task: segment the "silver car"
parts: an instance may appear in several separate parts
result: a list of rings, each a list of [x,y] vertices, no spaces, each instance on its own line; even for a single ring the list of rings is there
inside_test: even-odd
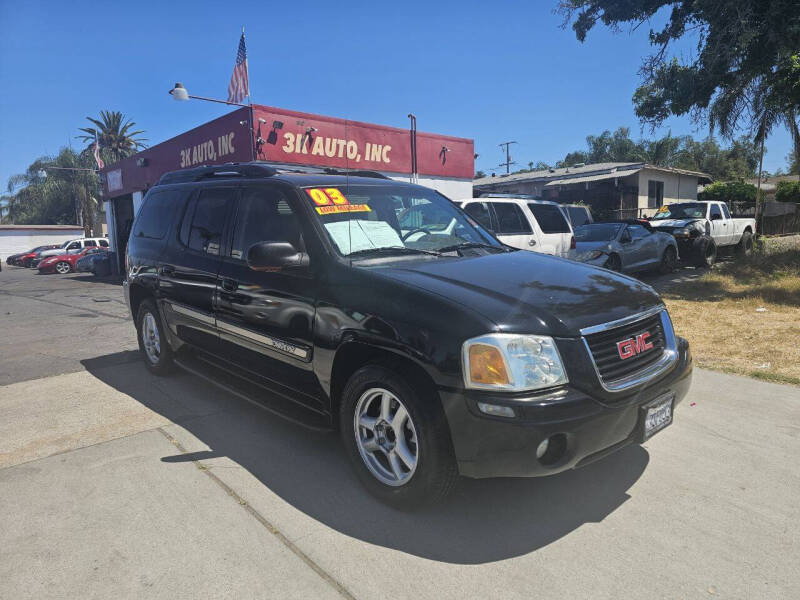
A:
[[[592,223],[579,226],[574,229],[576,245],[572,258],[577,261],[607,268],[616,271],[628,273],[658,268],[662,273],[670,273],[676,268],[678,260],[678,251],[676,241],[671,235],[655,231],[646,222],[636,221],[622,221],[616,222]]]

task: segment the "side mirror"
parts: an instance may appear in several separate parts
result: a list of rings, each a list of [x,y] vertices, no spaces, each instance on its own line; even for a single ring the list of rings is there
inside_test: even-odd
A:
[[[265,241],[254,244],[247,250],[247,263],[250,269],[258,271],[277,271],[285,268],[298,267],[307,267],[309,263],[309,258],[307,254],[299,251],[290,242],[274,242]]]
[[[632,240],[630,233],[626,231],[627,232],[624,232],[620,239],[620,242],[624,244],[625,243],[630,243]]]

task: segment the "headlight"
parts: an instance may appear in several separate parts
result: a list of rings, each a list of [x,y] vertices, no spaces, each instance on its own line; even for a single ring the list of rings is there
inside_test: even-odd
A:
[[[567,383],[568,379],[561,359],[553,339],[547,336],[507,334],[490,334],[465,341],[462,351],[465,387],[475,389],[521,391],[533,390]]]

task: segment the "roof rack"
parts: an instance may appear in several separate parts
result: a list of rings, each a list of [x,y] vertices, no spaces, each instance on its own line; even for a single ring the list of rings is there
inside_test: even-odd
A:
[[[323,172],[326,174],[365,177],[385,179],[390,179],[389,177],[377,171],[367,170],[345,170],[333,168],[324,168]]]
[[[271,177],[279,172],[273,167],[265,164],[251,163],[227,163],[222,165],[206,166],[164,173],[156,185],[193,182],[216,177],[224,178],[239,177]]]
[[[477,197],[482,198],[499,198],[520,199],[524,199],[541,200],[541,197],[533,195],[527,194],[505,193],[484,192],[480,192]]]

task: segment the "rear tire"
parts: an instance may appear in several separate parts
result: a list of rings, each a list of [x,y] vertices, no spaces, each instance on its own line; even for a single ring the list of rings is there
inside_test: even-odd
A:
[[[670,274],[676,269],[677,263],[677,252],[675,248],[669,245],[664,251],[659,268],[660,273],[665,274]]]
[[[174,369],[173,353],[171,349],[159,314],[153,301],[148,299],[142,302],[139,308],[136,322],[138,343],[146,368],[155,375],[162,376],[170,374]]]
[[[717,248],[716,244],[712,238],[703,236],[705,237],[698,238],[694,243],[694,260],[695,266],[703,268],[711,268],[716,261],[717,253]]]
[[[398,508],[409,509],[441,501],[451,493],[458,479],[458,471],[447,422],[435,392],[428,392],[391,369],[376,364],[365,366],[354,373],[345,386],[340,407],[340,432],[344,446],[359,479],[369,492],[382,501]]]
[[[742,235],[742,237],[736,247],[736,252],[739,257],[746,257],[751,255],[753,250],[753,237],[751,231],[745,231]]]

